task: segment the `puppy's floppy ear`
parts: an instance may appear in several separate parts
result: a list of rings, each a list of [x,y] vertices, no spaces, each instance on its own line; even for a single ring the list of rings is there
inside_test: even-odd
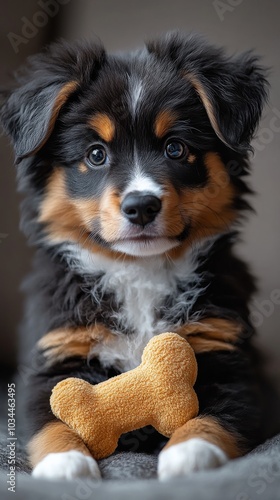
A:
[[[80,88],[92,81],[104,58],[104,51],[99,45],[81,44],[68,45],[64,42],[49,47],[46,52],[31,58],[23,74],[18,77],[18,88],[7,95],[3,93],[2,97],[3,103],[1,111],[1,121],[5,130],[12,140],[18,161],[37,152],[45,143],[51,134],[60,111],[70,97]]]
[[[171,62],[179,70],[181,77],[185,78],[194,88],[204,106],[213,129],[221,141],[234,150],[243,151],[250,149],[250,143],[261,116],[262,110],[268,95],[268,83],[266,79],[267,70],[259,65],[259,58],[248,52],[236,57],[227,57],[222,50],[210,45],[201,37],[197,35],[184,36],[177,33],[172,33],[162,39],[148,44],[148,50],[165,61]]]
[[[2,111],[2,120],[6,131],[12,138],[17,159],[20,160],[35,153],[41,148],[50,136],[55,124],[55,122],[60,110],[67,100],[70,95],[78,88],[78,82],[74,81],[64,83],[53,83],[47,84],[42,88],[37,84],[32,82],[19,89],[13,93],[4,105]]]

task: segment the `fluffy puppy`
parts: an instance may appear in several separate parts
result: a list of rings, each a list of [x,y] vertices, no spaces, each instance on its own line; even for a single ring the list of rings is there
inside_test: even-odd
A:
[[[78,436],[51,414],[49,403],[50,391],[58,381],[70,376],[80,377],[94,384],[138,365],[144,348],[151,337],[165,331],[177,332],[189,340],[197,356],[198,376],[196,387],[201,413],[176,434],[159,455],[159,476],[164,479],[218,466],[252,448],[259,439],[259,406],[250,348],[253,331],[250,323],[248,305],[255,286],[246,266],[233,252],[240,216],[249,206],[244,198],[249,191],[246,182],[251,139],[258,123],[267,94],[267,80],[257,58],[248,53],[230,58],[197,36],[172,34],[147,44],[143,49],[126,54],[108,55],[100,44],[54,44],[40,56],[32,57],[2,106],[2,122],[14,145],[20,190],[26,194],[22,209],[22,228],[37,250],[32,273],[24,284],[28,297],[21,337],[29,339],[20,367],[28,367],[24,393],[31,436],[28,446],[34,477],[69,478],[86,475],[100,477],[98,465]],[[157,453],[167,441],[152,429],[124,435],[118,449]]]

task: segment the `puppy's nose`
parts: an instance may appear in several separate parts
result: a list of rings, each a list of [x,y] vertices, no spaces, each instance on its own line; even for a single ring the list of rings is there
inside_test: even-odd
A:
[[[144,195],[140,193],[135,192],[127,195],[124,199],[121,205],[121,210],[124,215],[131,223],[136,224],[143,226],[153,221],[161,209],[161,200],[155,196],[148,194]]]

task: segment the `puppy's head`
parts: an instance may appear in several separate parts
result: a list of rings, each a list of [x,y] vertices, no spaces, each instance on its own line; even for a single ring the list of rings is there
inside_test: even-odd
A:
[[[168,253],[174,258],[195,242],[227,231],[236,220],[246,188],[242,178],[246,172],[250,140],[258,123],[266,96],[267,83],[256,59],[249,54],[228,59],[222,51],[206,44],[201,38],[193,36],[185,37],[176,34],[148,44],[144,50],[126,55],[111,56],[106,54],[102,47],[94,45],[54,45],[44,54],[31,59],[27,74],[20,78],[20,86],[9,96],[2,109],[2,121],[14,144],[19,171],[34,200],[38,234],[45,244],[54,245],[74,242],[92,251],[113,255],[117,253],[138,257]]]

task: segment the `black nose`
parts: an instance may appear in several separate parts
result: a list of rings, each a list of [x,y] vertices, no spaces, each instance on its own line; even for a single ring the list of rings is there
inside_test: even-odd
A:
[[[153,221],[161,209],[161,200],[155,196],[149,194],[145,195],[138,193],[131,193],[126,196],[122,203],[121,208],[122,211],[125,216],[130,222],[144,226],[149,223]]]

